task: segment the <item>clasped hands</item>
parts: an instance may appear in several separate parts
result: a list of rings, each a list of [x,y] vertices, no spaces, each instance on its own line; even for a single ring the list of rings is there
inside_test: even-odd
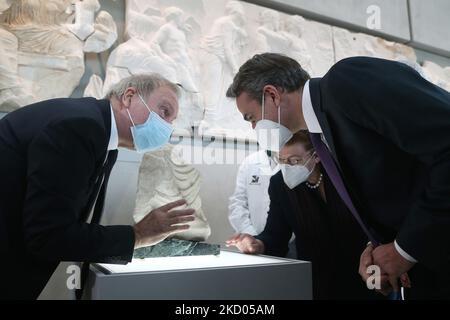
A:
[[[368,273],[369,267],[374,265],[379,267],[380,271],[379,275],[380,277],[379,281],[380,287],[375,290],[387,297],[392,291],[399,292],[400,286],[407,288],[411,288],[411,282],[407,273],[415,264],[406,259],[399,253],[395,247],[394,242],[376,247],[370,243],[363,252],[360,259],[359,273],[366,284],[373,273]],[[265,247],[263,242],[248,234],[237,234],[232,237],[226,242],[227,246],[236,246],[241,252],[249,254],[264,254]]]
[[[379,246],[375,248],[372,244],[369,244],[360,257],[359,273],[365,283],[371,278],[372,274],[368,273],[369,267],[374,265],[380,267],[380,287],[375,290],[386,296],[390,294],[392,291],[399,292],[400,288],[399,281],[402,287],[411,288],[411,282],[407,273],[414,265],[414,263],[407,260],[396,250],[394,242]]]

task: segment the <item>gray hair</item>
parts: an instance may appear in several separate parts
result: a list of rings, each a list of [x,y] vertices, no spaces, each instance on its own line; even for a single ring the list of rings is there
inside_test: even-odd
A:
[[[169,87],[179,98],[180,94],[179,86],[177,84],[173,83],[157,73],[149,73],[147,74],[143,74],[133,75],[125,78],[121,80],[117,83],[113,85],[107,94],[105,98],[109,99],[114,96],[119,99],[123,96],[126,90],[131,87],[135,88],[142,96],[147,97],[155,90],[161,87]]]

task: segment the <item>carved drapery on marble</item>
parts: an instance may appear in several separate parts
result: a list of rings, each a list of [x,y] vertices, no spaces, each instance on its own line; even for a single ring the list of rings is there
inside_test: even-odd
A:
[[[68,97],[78,85],[84,71],[84,52],[100,52],[106,50],[116,41],[117,35],[115,24],[110,15],[104,11],[100,12],[95,20],[95,15],[100,7],[97,0],[82,1],[78,0],[20,0],[11,2],[9,7],[0,16],[0,51],[2,58],[0,62],[0,111],[11,111],[34,102],[57,97]]]

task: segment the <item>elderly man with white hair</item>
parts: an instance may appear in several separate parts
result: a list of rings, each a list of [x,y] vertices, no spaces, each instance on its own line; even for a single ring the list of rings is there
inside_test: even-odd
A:
[[[193,209],[171,210],[186,203],[183,199],[154,210],[134,226],[100,226],[99,222],[102,213],[109,175],[117,157],[118,146],[143,152],[157,149],[168,143],[172,132],[172,122],[178,115],[178,86],[156,74],[130,76],[116,84],[104,100],[89,98],[73,99],[69,98],[48,100],[30,105],[10,113],[0,120],[0,190],[0,243],[2,286],[0,298],[12,298],[33,299],[37,298],[60,261],[124,263],[131,261],[134,248],[156,244],[171,235],[189,228],[188,222],[194,220]],[[86,221],[93,209],[91,223]]]

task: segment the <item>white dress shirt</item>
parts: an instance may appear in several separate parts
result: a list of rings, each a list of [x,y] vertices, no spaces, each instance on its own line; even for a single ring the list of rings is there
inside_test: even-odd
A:
[[[111,114],[111,129],[109,142],[107,151],[119,149],[118,148],[119,140],[117,126],[113,110],[112,106],[110,104]]]
[[[309,81],[307,81],[304,86],[302,98],[302,106],[304,119],[309,132],[314,133],[320,133],[323,141],[327,145],[328,149],[329,147],[323,134],[323,132],[313,108],[311,98],[309,86]],[[396,249],[399,253],[401,255],[407,260],[416,264],[417,260],[412,257],[401,248],[395,240],[394,245]]]

